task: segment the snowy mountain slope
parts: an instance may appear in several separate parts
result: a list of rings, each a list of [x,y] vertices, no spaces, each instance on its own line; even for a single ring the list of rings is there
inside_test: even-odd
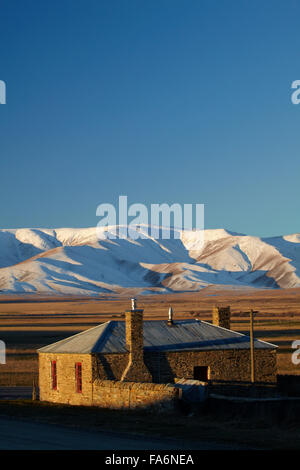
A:
[[[139,229],[144,235],[143,239],[120,238],[104,240],[99,240],[96,228],[80,229],[65,228],[59,229],[36,229],[0,230],[0,293],[14,293],[29,292],[96,295],[103,292],[127,293],[132,291],[141,292],[169,292],[198,290],[212,284],[279,288],[300,287],[300,234],[289,235],[264,239],[230,232],[223,229],[213,230],[176,232],[179,238],[174,239],[154,238],[148,234],[148,227],[144,226]],[[110,227],[102,230],[118,231],[120,227]]]

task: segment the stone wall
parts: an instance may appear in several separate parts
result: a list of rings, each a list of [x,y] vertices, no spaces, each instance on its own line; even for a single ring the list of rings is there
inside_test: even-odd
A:
[[[118,409],[129,408],[163,409],[164,410],[172,409],[175,405],[180,395],[180,390],[167,384],[163,384],[124,382],[108,380],[98,380],[99,371],[96,367],[96,363],[95,358],[88,354],[61,354],[39,353],[39,382],[40,400],[58,403],[63,403],[75,405],[96,405],[101,407]],[[76,392],[75,367],[76,362],[82,363],[82,393]],[[56,361],[57,371],[57,390],[52,390],[51,369],[51,361]],[[114,360],[111,361],[113,368],[125,364],[128,357],[120,355],[115,355]],[[118,375],[122,375],[122,366]]]
[[[209,379],[213,382],[218,382],[222,381],[227,382],[249,382],[251,378],[250,361],[250,349],[239,350],[192,351],[170,352],[144,352],[144,361],[152,377],[152,381],[156,383],[163,383],[174,382],[175,378],[181,378],[194,379],[194,367],[199,366],[208,366]],[[93,374],[94,378],[114,380],[121,380],[122,374],[128,362],[128,354],[106,354],[108,355],[95,356],[93,360]],[[255,373],[257,382],[261,382],[276,383],[276,376],[277,372],[276,361],[276,350],[266,349],[255,349]]]
[[[53,402],[86,405],[98,404],[100,406],[129,407],[128,402],[130,396],[130,407],[141,406],[152,406],[151,403],[158,405],[160,401],[167,401],[169,396],[172,403],[175,393],[169,385],[157,385],[172,383],[178,378],[194,379],[194,366],[208,366],[208,378],[212,384],[225,383],[249,383],[251,375],[250,366],[250,350],[221,350],[219,351],[210,351],[152,352],[144,352],[145,363],[154,384],[125,382],[119,382],[128,363],[129,354],[110,354],[104,355],[39,353],[39,377],[40,399]],[[256,382],[269,384],[276,383],[276,350],[266,349],[255,350],[255,368]],[[75,362],[82,362],[82,393],[76,392],[75,369]],[[57,364],[57,390],[53,390],[51,386],[51,363],[54,359]]]
[[[126,382],[103,380],[96,380],[93,385],[93,404],[106,408],[117,409],[126,409],[131,408],[136,409],[159,410],[163,410],[165,411],[174,409],[181,395],[181,390],[169,384],[156,384],[146,383]]]
[[[158,383],[163,382],[172,382],[177,378],[194,379],[194,367],[199,366],[208,366],[208,377],[211,382],[249,382],[251,378],[250,357],[250,350],[240,350],[190,351],[155,353],[151,353],[145,354],[145,363],[153,377],[153,381]],[[276,383],[276,376],[277,372],[276,361],[276,350],[266,349],[255,349],[255,373],[257,382],[267,383]]]
[[[93,378],[96,378],[110,380],[120,380],[127,365],[129,360],[129,354],[120,354],[117,353],[113,354],[98,354],[100,355],[93,354],[92,359],[93,374]]]
[[[39,385],[40,401],[49,401],[59,403],[67,403],[79,405],[86,405],[91,404],[92,396],[92,357],[88,354],[65,354],[39,353]],[[81,362],[82,366],[82,392],[80,393],[76,392],[75,369],[75,362]],[[57,373],[57,390],[52,389],[51,373],[51,361],[56,361]]]

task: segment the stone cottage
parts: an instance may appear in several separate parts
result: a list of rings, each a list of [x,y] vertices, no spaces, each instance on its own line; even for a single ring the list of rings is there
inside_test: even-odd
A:
[[[94,405],[117,408],[141,406],[157,402],[177,400],[180,391],[174,384],[181,379],[194,379],[212,384],[225,383],[249,383],[251,375],[250,358],[250,337],[230,330],[230,308],[213,308],[213,324],[198,320],[175,320],[171,317],[166,321],[143,321],[143,310],[134,308],[126,312],[125,321],[109,321],[63,340],[39,349],[39,378],[40,400],[71,404]],[[260,340],[255,340],[255,376],[258,383],[272,384],[276,382],[276,346]]]

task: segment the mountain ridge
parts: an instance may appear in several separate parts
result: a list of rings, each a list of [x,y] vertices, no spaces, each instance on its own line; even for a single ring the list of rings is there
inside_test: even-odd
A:
[[[300,287],[300,234],[296,233],[287,235],[261,238],[233,232],[223,229],[210,229],[202,231],[182,231],[175,229],[171,230],[172,239],[168,239],[151,237],[150,226],[141,226],[130,234],[142,233],[144,238],[133,239],[129,238],[99,239],[103,232],[119,232],[120,226],[100,228],[68,228],[46,229],[41,228],[5,229],[0,230],[0,292],[5,294],[18,293],[42,293],[86,295],[98,295],[102,293],[144,293],[155,292],[159,293],[196,291],[209,285],[242,286],[265,288],[287,288]],[[161,236],[165,229],[161,227]],[[179,237],[174,239],[174,234]]]

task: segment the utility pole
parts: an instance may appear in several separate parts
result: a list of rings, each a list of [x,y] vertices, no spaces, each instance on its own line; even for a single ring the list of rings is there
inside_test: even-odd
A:
[[[250,350],[251,370],[251,383],[254,384],[255,382],[255,367],[254,348],[254,315],[259,312],[251,309],[250,312],[250,346],[251,352]]]
[[[33,381],[32,394],[32,399],[33,401],[37,400],[37,392],[36,381],[34,377]]]

